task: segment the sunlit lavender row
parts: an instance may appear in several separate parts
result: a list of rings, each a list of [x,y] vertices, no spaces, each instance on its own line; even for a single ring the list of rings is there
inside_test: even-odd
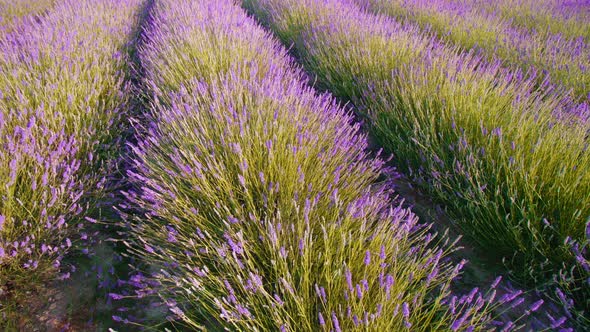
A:
[[[135,17],[141,1],[71,0],[59,2],[39,20],[31,20],[0,37],[0,283],[0,312],[2,316],[0,327],[11,329],[11,315],[22,315],[21,303],[31,300],[31,291],[37,291],[55,279],[66,279],[74,269],[61,264],[63,258],[75,246],[82,248],[89,235],[85,225],[94,221],[90,217],[98,202],[106,197],[105,184],[108,180],[109,163],[120,133],[118,127],[129,96],[128,85],[125,81],[127,62],[127,45],[136,23]]]
[[[22,0],[18,1],[10,0],[0,0],[0,35],[9,32],[20,25],[25,24],[36,16],[41,15],[55,3],[55,0]]]
[[[419,224],[417,218],[393,199],[389,183],[376,181],[379,176],[394,176],[383,165],[382,159],[368,156],[366,140],[345,110],[336,105],[331,96],[316,94],[284,49],[231,0],[214,1],[206,0],[165,1],[157,1],[139,53],[145,76],[144,87],[151,100],[146,126],[139,129],[132,170],[128,173],[135,188],[127,193],[129,204],[124,209],[130,227],[129,250],[147,265],[144,273],[135,277],[136,295],[156,294],[169,308],[171,317],[195,329],[216,327],[253,331],[381,330],[385,331],[449,329],[454,331],[479,330],[492,323],[491,310],[518,299],[518,293],[496,300],[494,289],[483,295],[477,288],[461,297],[451,294],[451,282],[459,276],[464,262],[455,265],[445,257],[454,247],[444,238],[430,234],[428,226]],[[111,295],[117,299],[134,296],[129,293]],[[118,315],[113,318],[119,321],[127,319]],[[505,322],[507,328],[516,323]]]
[[[454,0],[458,3],[475,3],[484,10],[497,13],[509,21],[514,25],[526,28],[530,30],[545,33],[561,34],[568,38],[575,38],[582,37],[588,42],[590,42],[590,8],[588,0],[498,0],[494,1],[482,0]]]
[[[425,1],[421,0],[356,0],[355,2],[371,11],[384,13],[411,23],[416,23],[427,30],[434,31],[439,38],[455,44],[463,49],[483,51],[488,59],[500,58],[507,65],[527,71],[537,71],[541,81],[547,74],[554,84],[562,85],[565,90],[573,90],[574,99],[590,102],[590,48],[583,37],[567,38],[560,34],[552,34],[545,31],[532,31],[514,26],[499,13],[482,10],[475,4],[450,0]]]
[[[540,287],[555,277],[565,281],[576,300],[576,310],[588,310],[588,252],[573,249],[572,240],[582,248],[587,246],[587,220],[590,213],[590,155],[587,150],[590,125],[586,119],[587,109],[576,110],[557,94],[549,93],[521,73],[502,68],[501,63],[489,63],[474,54],[458,54],[450,47],[420,33],[415,27],[402,25],[388,17],[365,13],[351,1],[271,0],[244,0],[245,5],[276,32],[286,44],[292,44],[307,69],[318,76],[318,82],[338,96],[350,101],[368,117],[374,135],[381,146],[394,153],[401,169],[444,205],[460,230],[497,260],[504,259],[514,277]],[[573,310],[569,299],[563,305]],[[567,273],[557,273],[563,267]]]
[[[590,329],[590,141],[589,71],[590,4],[585,0],[435,0],[0,0],[0,330],[121,331],[150,330],[323,331],[584,331]]]

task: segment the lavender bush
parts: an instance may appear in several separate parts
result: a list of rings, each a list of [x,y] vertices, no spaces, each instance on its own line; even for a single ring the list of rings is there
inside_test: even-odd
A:
[[[588,0],[506,0],[491,1],[481,0],[464,0],[469,3],[473,2],[488,12],[496,12],[514,25],[526,28],[532,31],[536,31],[544,33],[560,34],[568,38],[575,38],[582,36],[586,42],[590,42],[590,8]]]
[[[453,265],[446,257],[453,247],[444,237],[435,236],[410,212],[393,199],[389,183],[376,181],[388,172],[382,159],[368,156],[367,142],[349,113],[338,106],[328,94],[317,95],[284,49],[231,0],[157,1],[139,53],[145,77],[143,85],[150,100],[146,125],[138,127],[138,143],[133,145],[133,170],[128,171],[135,188],[125,193],[129,201],[122,210],[131,234],[127,241],[129,252],[146,264],[145,273],[133,275],[138,297],[156,293],[170,310],[170,317],[196,329],[279,330],[283,331],[352,330],[482,330],[490,322],[489,311],[497,306],[493,290],[484,295],[476,289],[462,297],[451,296],[450,283],[457,278],[464,263]],[[112,298],[123,299],[131,294],[112,294]],[[501,303],[513,301],[517,295],[505,298]],[[113,319],[125,321],[119,314]]]
[[[88,237],[84,224],[95,222],[90,216],[99,200],[105,195],[108,172],[112,171],[110,162],[119,133],[120,118],[129,97],[128,85],[125,81],[127,64],[127,46],[141,0],[106,1],[102,0],[60,1],[44,16],[0,37],[0,214],[0,326],[11,324],[12,314],[21,315],[14,311],[32,298],[23,295],[25,291],[39,290],[53,280],[69,278],[70,268],[60,265],[64,256]]]
[[[587,105],[577,109],[564,97],[546,90],[521,72],[504,69],[497,63],[488,63],[473,53],[462,53],[422,33],[412,26],[402,25],[388,17],[365,13],[349,1],[273,0],[245,0],[244,5],[272,28],[285,43],[292,44],[308,70],[318,75],[318,82],[340,97],[351,101],[366,115],[378,142],[398,156],[399,166],[446,206],[462,230],[495,258],[505,257],[515,277],[541,286],[565,264],[570,267],[577,260],[564,240],[569,237],[583,242],[586,220],[590,213],[590,155],[587,150],[589,126]]]
[[[17,1],[11,0],[0,0],[0,35],[10,31],[22,24],[41,14],[53,6],[56,0],[21,0]]]
[[[482,10],[474,4],[449,0],[426,1],[422,0],[356,0],[355,2],[372,11],[385,13],[399,19],[415,23],[434,32],[439,38],[456,44],[465,49],[474,49],[482,51],[488,59],[499,58],[507,64],[525,71],[534,70],[547,73],[553,82],[563,85],[567,90],[572,89],[574,98],[588,103],[590,90],[590,48],[580,35],[567,39],[563,35],[534,31],[515,27],[499,13]],[[539,79],[543,81],[545,74],[539,74]],[[513,8],[509,12],[516,12]]]

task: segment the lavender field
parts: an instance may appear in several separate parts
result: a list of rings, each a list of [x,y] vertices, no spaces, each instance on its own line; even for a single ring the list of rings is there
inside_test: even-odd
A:
[[[583,0],[431,0],[0,0],[0,331],[588,331],[590,327],[590,2]]]

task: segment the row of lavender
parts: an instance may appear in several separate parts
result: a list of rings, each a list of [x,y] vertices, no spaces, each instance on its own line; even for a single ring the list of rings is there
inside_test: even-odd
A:
[[[546,90],[532,78],[524,77],[521,72],[504,69],[500,63],[487,63],[480,55],[456,53],[456,49],[420,32],[415,26],[403,25],[388,17],[364,12],[351,1],[345,0],[244,0],[244,5],[276,32],[285,43],[292,45],[309,72],[317,74],[319,83],[343,99],[352,101],[357,108],[366,115],[375,137],[382,146],[396,155],[399,166],[446,206],[460,228],[495,258],[504,258],[516,278],[541,286],[547,281],[560,283],[572,299],[558,291],[556,297],[567,309],[578,313],[579,321],[588,324],[584,316],[590,306],[590,268],[587,248],[590,236],[587,221],[590,211],[590,155],[587,150],[590,123],[586,120],[588,109],[578,109],[567,101],[567,97]]]
[[[16,319],[23,316],[21,305],[32,299],[24,292],[40,290],[57,277],[68,278],[70,267],[62,266],[62,259],[75,247],[82,249],[89,236],[86,225],[108,195],[106,185],[113,170],[112,162],[120,134],[122,114],[126,111],[130,85],[126,83],[129,44],[136,24],[140,0],[119,0],[115,1],[93,0],[67,0],[56,3],[54,8],[38,19],[25,18],[22,25],[17,25],[0,37],[0,297],[0,327],[11,329]]]
[[[128,219],[133,239],[131,249],[160,273],[153,275],[157,283],[137,281],[137,286],[156,285],[155,290],[179,318],[196,328],[202,324],[233,326],[239,328],[338,329],[366,326],[387,329],[478,329],[488,324],[494,291],[484,298],[475,291],[458,299],[450,295],[449,287],[460,271],[444,259],[448,253],[407,210],[392,208],[388,184],[373,184],[378,176],[387,171],[379,160],[371,159],[363,152],[367,145],[348,115],[327,96],[318,96],[306,86],[303,76],[276,43],[230,2],[159,3],[141,57],[147,77],[144,87],[153,98],[150,119],[136,148],[135,170],[129,173],[138,190],[127,193],[136,213]],[[0,286],[16,295],[15,286],[47,281],[58,269],[61,258],[75,243],[86,238],[83,222],[103,193],[106,173],[118,138],[120,117],[130,93],[125,81],[128,43],[139,1],[89,1],[82,3],[65,1],[40,21],[2,37],[1,113],[3,180],[6,190],[1,207]],[[498,302],[522,303],[510,294]],[[42,42],[45,33],[53,37],[46,43]],[[530,311],[540,308],[538,301]]]
[[[144,74],[143,88],[150,99],[144,126],[138,126],[138,142],[133,147],[133,167],[128,173],[133,186],[122,209],[130,235],[126,241],[130,252],[144,263],[145,271],[131,280],[139,297],[155,293],[177,319],[192,328],[225,328],[253,331],[377,330],[382,331],[479,330],[491,323],[489,312],[504,303],[523,302],[513,293],[495,301],[495,289],[484,295],[476,289],[461,297],[451,295],[451,284],[460,274],[463,263],[455,266],[446,257],[453,247],[443,236],[436,236],[411,213],[393,200],[389,182],[376,182],[381,175],[390,173],[380,158],[368,156],[366,139],[348,112],[338,106],[330,95],[317,95],[282,46],[252,20],[233,0],[157,0],[139,52]],[[120,299],[131,294],[111,294],[111,298]],[[539,309],[540,301],[530,311]],[[114,320],[125,320],[117,314]],[[507,322],[507,330],[515,323]]]
[[[546,32],[556,34],[560,34],[568,38],[575,38],[582,36],[588,42],[590,42],[590,8],[588,0],[499,0],[495,1],[481,0],[453,0],[457,2],[469,2],[474,3],[485,11],[498,14],[505,19],[510,21],[513,25],[525,28],[533,31]]]
[[[531,31],[527,29],[516,27],[497,12],[488,12],[480,5],[468,1],[440,0],[435,1],[413,0],[355,0],[358,5],[365,6],[371,11],[385,13],[399,19],[415,23],[434,32],[439,38],[455,44],[463,49],[483,51],[488,59],[499,58],[506,64],[528,71],[535,70],[539,72],[538,76],[543,79],[546,73],[554,83],[561,85],[567,90],[573,90],[573,98],[588,103],[590,96],[590,48],[582,36],[567,38],[560,34],[553,34],[546,30]]]

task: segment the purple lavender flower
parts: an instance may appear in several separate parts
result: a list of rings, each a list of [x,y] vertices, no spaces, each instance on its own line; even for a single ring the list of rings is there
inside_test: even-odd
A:
[[[405,301],[402,305],[402,314],[405,319],[409,318],[410,314],[409,306]]]
[[[502,279],[502,276],[498,276],[492,283],[490,286],[491,289],[495,289],[498,286]]]
[[[530,306],[528,310],[531,312],[535,312],[536,311],[541,307],[545,300],[541,299],[535,302]]]
[[[558,319],[552,322],[551,327],[552,328],[557,328],[561,326],[566,322],[567,318],[564,316],[563,316]]]
[[[468,316],[467,316],[468,314],[466,313],[459,318],[455,320],[451,326],[451,330],[454,331],[455,331],[459,330],[464,323]]]
[[[334,328],[336,332],[341,332],[341,330],[339,322],[337,317],[335,313],[336,312],[332,312],[331,317],[332,315],[332,321]]]
[[[318,312],[318,318],[320,326],[325,326],[325,321],[323,316],[321,312]]]

